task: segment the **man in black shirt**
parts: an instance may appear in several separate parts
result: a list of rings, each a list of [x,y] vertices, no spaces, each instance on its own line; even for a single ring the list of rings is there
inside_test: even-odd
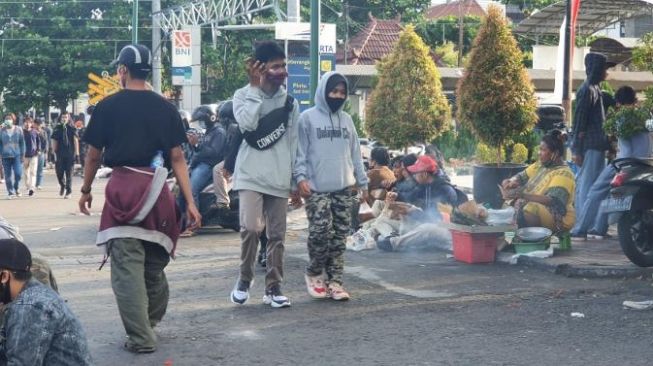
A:
[[[181,147],[186,140],[186,134],[180,117],[175,107],[161,96],[150,90],[145,81],[151,69],[152,54],[144,45],[128,45],[123,48],[116,62],[123,90],[104,99],[95,107],[83,139],[88,145],[81,197],[79,201],[80,211],[88,215],[92,200],[91,187],[103,152],[105,165],[114,169],[106,190],[106,199],[96,244],[107,246],[107,252],[111,259],[111,280],[118,307],[128,338],[125,349],[137,353],[150,353],[156,350],[156,337],[152,329],[166,313],[169,292],[164,270],[174,252],[179,234],[179,213],[173,196],[165,183],[167,171],[156,162],[162,155],[165,168],[172,168],[187,203],[187,215],[191,229],[200,225],[201,217],[192,198],[188,170]]]
[[[52,146],[55,157],[55,168],[60,187],[60,195],[66,199],[70,198],[72,191],[72,173],[75,160],[79,155],[79,141],[76,129],[68,112],[63,111],[60,117],[60,124],[56,126],[52,134]]]

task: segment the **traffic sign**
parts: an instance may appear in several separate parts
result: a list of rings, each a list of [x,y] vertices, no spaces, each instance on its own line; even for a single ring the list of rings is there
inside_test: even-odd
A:
[[[117,75],[112,77],[105,72],[103,72],[101,77],[93,73],[89,73],[88,77],[90,81],[88,85],[89,105],[95,105],[104,98],[119,91],[121,87],[119,79]]]

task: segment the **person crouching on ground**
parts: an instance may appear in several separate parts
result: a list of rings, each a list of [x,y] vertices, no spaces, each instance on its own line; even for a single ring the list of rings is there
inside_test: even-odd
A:
[[[554,130],[543,137],[539,149],[539,160],[524,171],[510,178],[503,181],[501,186],[504,199],[512,199],[516,210],[518,227],[546,227],[557,233],[570,230],[574,224],[575,220],[574,200],[575,184],[574,175],[563,159],[565,151],[562,134],[559,130]]]
[[[414,228],[401,235],[394,235],[377,239],[377,247],[382,250],[389,251],[399,250],[403,248],[436,245],[441,242],[442,234],[442,228],[440,224],[442,218],[437,207],[439,203],[457,206],[459,202],[456,191],[452,185],[440,177],[438,173],[438,167],[434,159],[426,154],[419,157],[415,163],[406,169],[412,175],[416,183],[414,189],[398,192],[390,192],[386,198],[386,204],[391,204],[397,201],[411,204],[419,209],[409,208],[404,220]]]
[[[0,365],[58,365],[83,366],[92,364],[85,333],[79,321],[61,298],[49,287],[32,278],[31,270],[32,260],[30,251],[24,244],[16,239],[1,239],[0,244],[0,302],[6,305],[3,324],[0,330]]]
[[[302,113],[299,120],[299,144],[295,163],[294,174],[301,196],[306,199],[306,211],[309,222],[309,235],[308,240],[309,264],[306,268],[305,278],[308,292],[313,298],[324,298],[329,297],[335,300],[347,300],[350,296],[343,287],[344,253],[346,248],[345,241],[350,230],[352,207],[358,196],[357,191],[361,190],[366,199],[368,181],[363,164],[358,137],[350,115],[342,110],[348,94],[348,83],[342,74],[331,72],[324,75],[318,84],[314,107]]]

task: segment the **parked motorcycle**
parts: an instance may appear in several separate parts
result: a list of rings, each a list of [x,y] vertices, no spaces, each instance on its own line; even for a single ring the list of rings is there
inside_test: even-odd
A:
[[[653,267],[653,159],[624,158],[613,161],[612,166],[616,169],[616,174],[611,183],[612,188],[609,197],[600,203],[602,212],[609,214],[609,221],[612,224],[617,222],[619,241],[625,255],[635,264],[642,267]]]

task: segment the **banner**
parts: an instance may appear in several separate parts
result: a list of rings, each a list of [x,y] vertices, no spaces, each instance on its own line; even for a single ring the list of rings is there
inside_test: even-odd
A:
[[[172,67],[188,67],[192,65],[191,37],[191,32],[183,30],[175,30],[172,34]]]

